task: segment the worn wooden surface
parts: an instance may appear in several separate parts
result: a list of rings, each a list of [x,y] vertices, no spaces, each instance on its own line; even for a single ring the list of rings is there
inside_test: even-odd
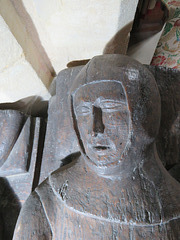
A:
[[[70,105],[68,97],[70,88],[75,78],[83,66],[79,66],[61,71],[56,79],[56,95],[51,98],[49,105],[47,131],[41,171],[40,182],[42,182],[49,174],[51,172],[57,169],[62,164],[61,160],[70,154],[79,151],[79,147],[70,118]],[[157,139],[157,147],[160,158],[167,169],[169,170],[174,167],[172,174],[178,181],[179,177],[180,152],[179,148],[180,140],[180,118],[179,114],[180,110],[180,86],[179,71],[172,69],[167,69],[163,67],[146,66],[153,74],[157,83],[161,97],[161,121],[160,128]]]
[[[146,66],[153,74],[156,80],[159,90],[161,98],[161,122],[157,142],[157,147],[160,158],[165,166],[169,169],[174,165],[180,162],[180,147],[179,149],[180,141],[180,72],[177,70],[168,68],[160,67]]]
[[[68,97],[71,86],[75,78],[79,72],[82,68],[82,66],[74,67],[75,68],[66,69],[60,72],[56,79],[56,95],[51,98],[49,102],[48,117],[47,129],[45,141],[45,146],[43,154],[43,158],[40,176],[40,183],[49,175],[49,173],[59,168],[62,163],[61,160],[66,157],[70,154],[79,151],[78,143],[75,135],[70,117],[70,106]]]
[[[37,186],[37,179],[36,175],[39,175],[35,169],[37,169],[42,157],[38,155],[42,154],[42,149],[40,149],[41,137],[43,140],[42,121],[44,121],[39,118],[31,117],[17,111],[13,110],[0,110],[0,172],[0,239],[4,240],[8,240],[12,239],[12,237],[19,212],[21,207],[31,193],[33,189]]]
[[[159,130],[161,113],[160,98],[157,86],[152,74],[143,66],[128,57],[117,55],[106,55],[94,58],[82,70],[73,82],[69,92],[71,107],[64,112],[70,112],[71,121],[79,143],[81,153],[72,154],[63,161],[59,161],[59,165],[63,162],[68,163],[51,174],[30,196],[23,207],[18,220],[13,240],[25,239],[111,239],[136,239],[177,240],[180,235],[180,184],[168,174],[158,156],[156,148],[156,140]],[[71,139],[76,135],[69,135],[69,143],[72,147]],[[69,150],[69,144],[64,148]]]
[[[157,145],[158,154],[163,164],[169,172],[176,180],[180,182],[180,72],[175,69],[160,67],[147,66],[154,76],[157,82],[161,98],[161,120],[159,132],[156,143]]]

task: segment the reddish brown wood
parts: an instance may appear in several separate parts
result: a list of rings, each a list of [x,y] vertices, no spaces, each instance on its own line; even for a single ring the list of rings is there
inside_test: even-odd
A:
[[[18,220],[13,240],[26,239],[24,240],[37,239],[136,239],[177,240],[180,235],[180,185],[175,179],[171,177],[163,166],[158,156],[155,142],[159,131],[161,106],[159,92],[154,77],[144,66],[128,57],[117,55],[104,55],[92,59],[79,73],[74,81],[68,94],[69,98],[68,102],[71,107],[69,108],[71,120],[80,146],[81,153],[72,154],[62,161],[67,164],[51,174],[30,196],[23,207]]]

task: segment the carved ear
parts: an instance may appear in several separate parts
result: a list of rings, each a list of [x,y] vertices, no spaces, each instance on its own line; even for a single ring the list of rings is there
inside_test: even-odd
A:
[[[11,110],[1,110],[0,113],[0,167],[2,166],[8,157],[14,145],[18,138],[24,124],[26,120],[26,118],[24,115],[17,111]]]

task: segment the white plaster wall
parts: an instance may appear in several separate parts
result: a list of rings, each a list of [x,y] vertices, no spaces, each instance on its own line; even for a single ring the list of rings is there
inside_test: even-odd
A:
[[[47,55],[39,39],[39,35],[41,35],[41,32],[38,33],[32,22],[31,17],[26,10],[21,0],[0,0],[0,13],[7,24],[10,30],[22,48],[26,59],[31,65],[36,72],[38,76],[42,81],[47,88],[49,87],[53,78],[54,74],[54,70],[50,61],[49,60]]]
[[[36,28],[39,34],[40,40],[46,51],[57,74],[61,69],[65,68],[67,63],[74,60],[85,59],[91,58],[95,55],[102,54],[109,41],[117,34],[120,29],[129,24],[132,25],[132,23],[136,9],[138,0],[71,0],[23,0],[24,6],[31,17]],[[126,39],[124,42],[120,39],[121,48],[116,48],[117,50],[112,47],[109,53],[113,53],[119,51],[124,53],[126,50],[126,43],[128,40],[127,36],[121,36]]]
[[[22,58],[23,54],[22,48],[17,43],[13,37],[7,26],[4,21],[2,17],[0,17],[0,71],[2,71],[7,68],[19,59]]]
[[[138,0],[43,0],[0,0],[0,11],[3,17],[0,18],[0,102],[11,102],[34,95],[38,95],[47,100],[50,96],[46,88],[48,87],[53,77],[53,67],[57,73],[65,68],[68,62],[75,60],[88,59],[100,54],[107,53],[125,53],[128,41],[128,34],[131,28],[137,5]]]
[[[7,25],[1,16],[0,17],[0,75],[0,103],[11,102],[17,101],[20,99],[25,98],[31,96],[39,96],[43,99],[49,99],[50,95],[42,82],[39,78],[34,70],[30,64],[25,59],[23,51],[21,47],[18,43],[9,29]]]

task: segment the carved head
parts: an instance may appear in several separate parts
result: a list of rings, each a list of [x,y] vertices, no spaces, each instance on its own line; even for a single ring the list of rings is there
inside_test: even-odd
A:
[[[120,82],[113,80],[104,80],[102,81],[98,81],[92,82],[82,86],[75,91],[73,95],[73,103],[74,113],[77,121],[77,125],[84,149],[88,157],[95,165],[100,166],[104,166],[116,162],[119,160],[126,145],[128,140],[129,130],[129,112],[125,93],[122,85]]]
[[[154,79],[152,75],[144,66],[128,57],[120,55],[106,55],[93,58],[83,69],[77,77],[72,88],[72,109],[75,129],[78,136],[83,153],[91,164],[97,167],[106,168],[117,165],[123,160],[123,156],[127,154],[129,148],[134,147],[138,149],[153,142],[158,132],[160,117],[160,100],[158,90]]]

